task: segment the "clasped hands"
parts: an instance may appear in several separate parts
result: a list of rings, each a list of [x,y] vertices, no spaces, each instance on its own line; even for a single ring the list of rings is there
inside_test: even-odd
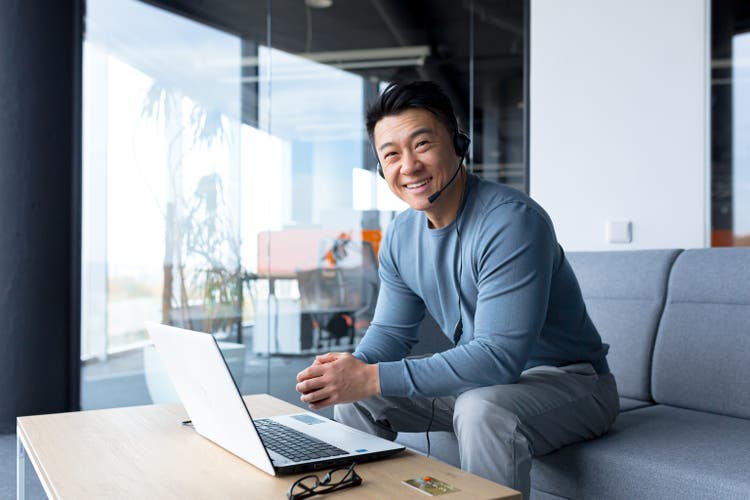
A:
[[[312,364],[297,375],[296,390],[302,394],[301,401],[308,404],[310,409],[317,410],[336,404],[349,403],[370,397],[380,393],[378,365],[365,363],[349,353],[343,352],[334,352],[317,356]]]

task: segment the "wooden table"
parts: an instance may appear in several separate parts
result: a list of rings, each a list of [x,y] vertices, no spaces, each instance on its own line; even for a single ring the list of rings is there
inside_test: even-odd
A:
[[[28,456],[49,498],[70,499],[101,498],[178,499],[286,498],[286,492],[294,480],[302,475],[272,477],[199,435],[191,428],[179,424],[188,417],[181,404],[169,404],[22,417],[17,418],[18,460],[17,494],[20,499],[24,496],[24,464]],[[376,499],[391,498],[415,498],[423,500],[428,496],[401,483],[405,479],[429,475],[451,484],[460,490],[440,497],[445,499],[476,498],[521,499],[516,491],[408,450],[396,457],[357,465],[357,472],[364,479],[361,486],[319,497]],[[267,395],[252,395],[244,398],[255,418],[297,412],[299,408]]]

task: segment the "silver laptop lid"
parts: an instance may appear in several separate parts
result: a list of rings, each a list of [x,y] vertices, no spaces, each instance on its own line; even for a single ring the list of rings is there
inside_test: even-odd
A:
[[[258,434],[254,424],[213,336],[208,334],[147,322],[146,326],[160,357],[191,420],[196,431],[203,436],[269,474],[276,475],[272,462]]]

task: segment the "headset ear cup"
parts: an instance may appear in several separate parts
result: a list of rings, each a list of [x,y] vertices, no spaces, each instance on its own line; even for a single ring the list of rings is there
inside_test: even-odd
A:
[[[468,151],[471,142],[469,137],[465,134],[461,132],[457,132],[454,136],[454,147],[457,155],[464,159]]]
[[[370,146],[377,165],[377,171],[380,177],[384,179],[385,179],[384,172],[378,156],[371,138]]]

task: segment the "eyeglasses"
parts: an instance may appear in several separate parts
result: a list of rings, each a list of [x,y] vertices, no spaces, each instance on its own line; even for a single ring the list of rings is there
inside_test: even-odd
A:
[[[316,495],[320,495],[343,489],[361,485],[362,479],[354,469],[356,463],[352,463],[350,466],[337,468],[331,470],[326,474],[322,480],[316,475],[308,475],[301,478],[294,482],[288,491],[287,496],[289,500],[298,500],[308,498]]]

